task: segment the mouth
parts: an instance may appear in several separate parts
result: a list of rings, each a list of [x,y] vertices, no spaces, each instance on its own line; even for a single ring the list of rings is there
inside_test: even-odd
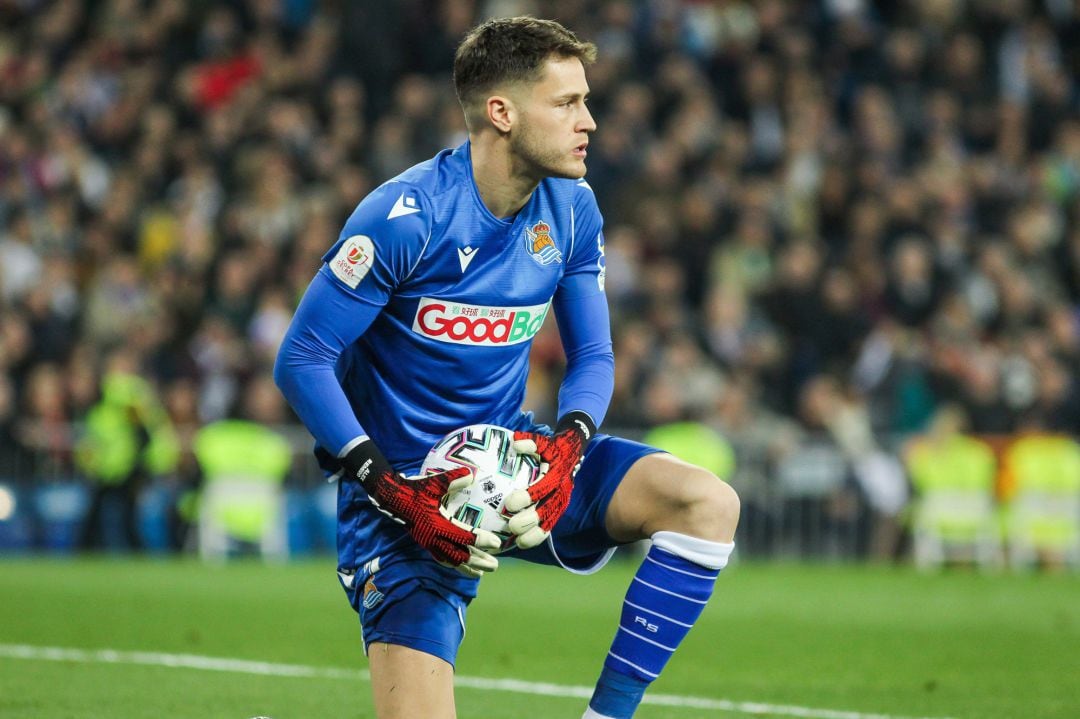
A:
[[[588,142],[584,142],[573,149],[572,154],[576,157],[582,159],[586,158],[587,152]]]

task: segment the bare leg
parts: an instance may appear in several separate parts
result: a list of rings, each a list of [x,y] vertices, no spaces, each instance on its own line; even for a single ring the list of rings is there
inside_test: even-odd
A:
[[[421,716],[427,719],[456,719],[453,686],[454,668],[443,659],[411,648],[379,642],[371,642],[368,652],[374,703],[377,719],[414,719]]]
[[[672,531],[707,540],[721,542],[732,542],[739,516],[739,500],[733,489],[710,473],[667,454],[659,453],[646,456],[632,465],[613,495],[605,519],[607,531],[615,540],[625,542],[648,538],[658,531]]]

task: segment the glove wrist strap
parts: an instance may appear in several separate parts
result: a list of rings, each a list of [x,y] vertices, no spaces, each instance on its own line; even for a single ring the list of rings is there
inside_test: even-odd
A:
[[[558,421],[555,431],[557,434],[567,430],[573,430],[578,432],[583,438],[583,445],[587,444],[595,436],[597,428],[595,423],[587,413],[579,410],[575,410],[567,413]]]
[[[383,476],[394,472],[393,468],[374,442],[369,439],[362,442],[348,452],[340,461],[344,471],[344,478],[357,481],[367,490],[370,490],[377,477]]]

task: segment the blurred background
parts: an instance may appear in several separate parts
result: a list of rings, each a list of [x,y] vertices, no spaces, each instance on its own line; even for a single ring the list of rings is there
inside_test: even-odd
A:
[[[589,77],[596,120],[587,176],[605,216],[607,284],[615,342],[617,386],[604,430],[656,443],[729,479],[744,500],[738,552],[746,555],[1064,569],[1080,564],[1080,177],[1080,2],[1073,0],[875,0],[337,1],[0,0],[0,553],[95,551],[224,554],[243,550],[281,557],[333,551],[334,495],[310,458],[311,441],[272,385],[270,368],[294,306],[353,207],[376,185],[466,137],[449,75],[454,49],[467,29],[489,16],[528,13],[559,20],[600,47]],[[535,340],[527,407],[551,422],[563,366],[557,331],[549,325]]]

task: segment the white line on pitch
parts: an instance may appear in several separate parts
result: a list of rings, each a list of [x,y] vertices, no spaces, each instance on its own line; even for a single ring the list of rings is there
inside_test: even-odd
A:
[[[267,662],[197,655],[105,649],[93,650],[13,644],[0,644],[0,658],[171,667],[269,676],[366,680],[371,676],[366,670]],[[648,694],[642,703],[661,706],[727,712],[751,715],[779,715],[811,719],[918,719],[895,715],[813,708],[791,705],[780,705],[665,694]],[[457,675],[454,686],[472,689],[547,696],[588,699],[592,693],[591,687],[534,682],[512,679],[498,679]],[[928,718],[919,719],[951,719],[947,717]]]

